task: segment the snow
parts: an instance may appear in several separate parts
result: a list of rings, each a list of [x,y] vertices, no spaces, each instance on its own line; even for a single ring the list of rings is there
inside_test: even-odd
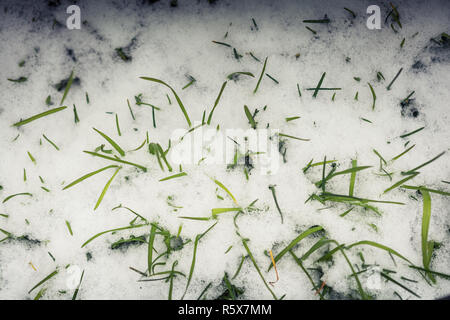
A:
[[[450,134],[448,109],[450,76],[448,43],[445,49],[429,41],[448,31],[450,8],[446,1],[417,2],[396,0],[403,28],[396,33],[384,22],[380,31],[366,28],[368,1],[303,1],[300,5],[292,1],[218,1],[212,5],[205,1],[179,1],[177,8],[164,1],[142,4],[99,1],[81,2],[82,29],[70,30],[65,27],[67,0],[59,6],[2,1],[0,10],[1,128],[0,200],[19,192],[31,192],[32,197],[18,196],[0,205],[0,228],[18,237],[25,235],[39,243],[9,239],[0,243],[0,299],[32,299],[40,288],[29,294],[28,290],[58,267],[59,273],[42,286],[47,289],[42,299],[71,299],[82,269],[85,273],[78,299],[167,299],[169,284],[164,281],[137,282],[145,278],[129,269],[147,270],[147,244],[112,250],[111,244],[123,237],[149,235],[150,226],[103,235],[82,248],[82,243],[101,231],[127,226],[135,216],[125,209],[112,209],[122,204],[176,235],[182,224],[181,238],[192,241],[171,255],[156,271],[170,270],[173,262],[179,260],[176,269],[188,276],[196,237],[217,221],[217,225],[199,241],[194,274],[184,299],[196,299],[209,282],[213,282],[205,297],[213,300],[227,289],[222,280],[225,272],[232,278],[245,251],[237,231],[247,242],[267,282],[276,279],[273,268],[267,272],[270,262],[269,249],[276,255],[303,231],[316,224],[324,227],[327,237],[345,245],[368,239],[395,249],[418,266],[422,266],[421,236],[422,197],[414,191],[397,188],[383,196],[383,191],[404,176],[399,173],[413,168],[449,149]],[[279,167],[267,175],[257,162],[247,181],[241,165],[229,170],[225,163],[193,162],[182,166],[187,175],[159,183],[160,179],[179,172],[177,163],[172,173],[161,171],[155,156],[149,154],[147,145],[132,153],[149,135],[150,142],[159,143],[165,151],[176,130],[189,128],[172,92],[162,85],[138,78],[144,76],[161,79],[174,88],[185,106],[194,126],[201,122],[203,111],[208,115],[228,74],[239,71],[251,72],[255,77],[240,75],[238,81],[229,80],[207,129],[251,129],[242,106],[260,110],[255,118],[259,129],[270,129],[311,141],[286,139],[286,163],[279,154]],[[319,161],[338,159],[338,170],[350,169],[352,158],[360,165],[374,166],[356,174],[355,196],[379,200],[398,201],[406,205],[376,204],[383,216],[356,208],[345,217],[339,216],[348,206],[306,201],[311,194],[321,192],[313,183],[321,179],[322,166],[310,168],[305,175],[302,170],[310,160]],[[401,282],[426,300],[450,294],[450,282],[440,277],[432,287],[406,263],[377,248],[362,246],[345,251],[352,263],[361,266],[360,251],[367,263],[398,272],[390,275],[398,280],[402,276],[419,282]],[[97,210],[92,210],[113,169],[107,170],[63,191],[63,186],[89,172],[114,163],[82,152],[105,144],[105,149],[113,149],[92,127],[103,131],[127,151],[126,160],[146,166],[147,172],[124,164]],[[450,244],[449,198],[433,193],[430,238],[442,244],[432,260],[431,269],[449,274]],[[323,247],[304,262],[306,268],[322,267],[323,275],[310,271],[318,287],[324,281],[338,293],[359,298],[350,268],[341,254],[334,254],[333,263],[313,263],[325,252]],[[277,264],[280,279],[271,289],[287,299],[319,299],[307,278],[288,253]],[[449,152],[423,168],[409,184],[447,191],[450,178]],[[232,285],[245,290],[241,299],[268,299],[272,298],[248,257]],[[81,83],[72,85],[64,103],[67,109],[17,128],[11,124],[59,105],[63,93],[53,87],[73,71]],[[234,212],[220,214],[216,221],[185,220],[179,216],[210,217],[212,208],[234,207],[232,199],[212,181],[217,179],[231,191],[240,206],[246,207],[257,198],[254,211],[246,211],[237,218],[238,231],[233,222]],[[393,283],[382,280],[377,288],[370,287],[367,273],[359,275],[364,290],[380,299],[396,299],[395,291],[405,299],[417,298]],[[392,181],[379,173],[379,160],[372,150],[376,149],[387,160],[404,151],[406,141],[415,148],[385,168],[394,173]],[[350,175],[340,175],[327,182],[327,191],[347,195]],[[418,117],[402,115],[400,103],[412,91]],[[294,251],[300,258],[319,238],[316,234],[301,241]],[[323,72],[327,72],[322,87],[340,87],[340,91],[320,91],[315,99],[307,88],[315,88]],[[182,298],[187,278],[174,277],[173,299]],[[136,105],[134,96],[143,93],[142,100],[156,106],[156,129],[152,124],[152,108]],[[269,57],[265,72],[279,81],[279,85],[264,75],[257,92],[253,94],[265,57]],[[274,185],[284,219],[282,223],[268,185]],[[322,18],[327,14],[330,24],[306,24],[301,20]],[[232,48],[212,43],[213,40],[231,44],[243,58],[235,59]],[[120,46],[133,60],[125,62],[115,52]],[[160,253],[166,249],[161,236],[156,236],[155,247]],[[389,91],[385,89],[400,68],[404,69]],[[405,139],[398,136],[424,126],[423,130]],[[376,92],[376,105],[373,111],[369,82]],[[43,139],[43,133],[59,146],[59,152]],[[21,84],[6,80],[23,76],[29,79]],[[390,7],[380,4],[383,23]],[[118,115],[122,137],[117,134],[114,114]],[[80,122],[75,123],[72,108],[75,103]],[[183,91],[191,75],[197,81]],[[54,105],[47,107],[44,101],[49,94]],[[74,236],[70,236],[65,221],[70,221]],[[418,69],[411,67],[419,60],[426,66]],[[127,104],[128,98],[136,119],[132,119]],[[377,81],[377,72],[382,72],[386,80]],[[295,121],[285,122],[286,117],[301,116]],[[344,6],[358,14],[354,20]],[[306,29],[306,25],[317,31],[316,36]],[[261,62],[256,61],[247,53],[252,52]],[[27,151],[37,160],[33,165]],[[302,96],[298,95],[296,84],[300,85]],[[22,179],[25,167],[27,180]],[[252,17],[259,29],[253,27]],[[369,224],[377,225],[377,232]]]

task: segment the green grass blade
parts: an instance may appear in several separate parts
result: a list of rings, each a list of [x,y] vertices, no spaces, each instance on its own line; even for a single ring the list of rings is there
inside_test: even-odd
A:
[[[59,107],[52,109],[48,110],[39,114],[35,115],[31,117],[13,124],[13,126],[18,127],[29,123],[40,118],[44,117],[63,110],[67,108],[67,106],[61,106],[63,107]]]
[[[418,132],[419,132],[425,128],[426,127],[422,127],[420,128],[419,128],[411,132],[400,136],[400,138],[404,138],[414,134]]]
[[[30,193],[25,192],[23,193],[19,193],[8,196],[4,199],[2,203],[4,203],[13,198],[17,196],[26,195],[32,197],[32,194]]]
[[[326,72],[324,72],[321,77],[316,88],[314,89],[313,98],[316,98],[323,81],[326,74]]]
[[[323,230],[323,227],[319,226],[315,226],[310,228],[303,232],[293,240],[290,243],[290,244],[274,257],[275,262],[277,262],[290,250],[303,239],[312,234],[321,230]],[[273,264],[270,264],[268,270],[268,271],[272,268]]]
[[[79,283],[77,287],[74,292],[73,297],[72,295],[72,300],[76,300],[81,284],[84,276],[84,269],[81,275]]]
[[[216,218],[218,214],[226,213],[227,212],[240,211],[243,209],[238,207],[239,208],[215,208],[211,209],[213,219],[214,218]]]
[[[256,86],[253,92],[254,93],[256,93],[259,87],[261,81],[265,72],[267,62],[268,58],[269,57],[266,57],[261,73]]]
[[[176,174],[163,178],[159,180],[160,182],[169,180],[174,178],[183,177],[181,176],[185,176],[188,174],[185,172],[181,172],[177,174]]]
[[[368,85],[372,94],[373,100],[372,106],[372,110],[374,110],[375,109],[376,95],[374,90],[371,84],[369,82]]]
[[[423,267],[428,270],[431,261],[433,250],[433,246],[434,248],[433,242],[428,240],[429,228],[431,217],[431,198],[428,191],[424,190],[420,190],[423,196],[423,211],[422,222],[421,235],[422,253]],[[427,273],[428,276],[433,283],[436,281],[431,273]]]
[[[153,253],[154,247],[153,249],[156,232],[156,227],[153,223],[151,226],[151,227],[148,245],[148,273],[149,277],[151,275],[153,260]]]
[[[112,157],[111,157],[94,152],[88,151],[83,151],[83,152],[88,154],[106,159],[113,161],[119,162],[125,164],[126,164],[137,167],[145,172],[147,171],[147,168],[141,165],[133,163],[120,159]]]
[[[189,287],[190,283],[192,279],[196,261],[196,257],[198,244],[202,237],[206,235],[217,223],[217,222],[210,227],[204,232],[200,234],[197,235],[194,242],[193,256],[191,265],[185,290],[185,291],[181,299],[183,299]]]
[[[60,105],[62,105],[67,95],[72,84],[73,78],[73,76],[74,72],[72,71],[69,77],[68,81],[66,85],[65,92],[64,90],[63,96],[61,100]]]
[[[237,204],[236,198],[233,195],[221,182],[215,179],[214,178],[214,182],[228,194],[232,199],[235,204]]]
[[[115,165],[111,165],[107,166],[89,173],[75,180],[63,188],[62,190],[65,190],[75,185],[92,176],[105,170],[112,168],[116,168],[119,166]]]
[[[121,147],[113,140],[108,136],[99,130],[98,130],[95,128],[92,129],[94,130],[99,134],[106,140],[110,143],[112,147],[118,151],[121,156],[125,156],[125,153]]]
[[[208,117],[207,124],[210,125],[213,113],[220,100],[222,94],[226,86],[227,82],[226,80],[222,85],[222,86],[218,95],[216,99],[213,107]]]
[[[57,145],[48,138],[44,135],[46,134],[43,134],[44,139],[52,145],[55,149],[59,151],[60,150]]]
[[[384,190],[383,194],[384,194],[402,185],[407,181],[414,178],[415,177],[419,174],[419,172],[415,172],[415,173],[397,182],[385,190]]]
[[[379,274],[388,280],[396,284],[405,290],[409,292],[415,296],[419,298],[421,298],[420,296],[402,284],[392,278],[385,273],[383,272],[382,272]]]
[[[367,245],[381,249],[386,251],[389,253],[393,254],[411,264],[413,263],[408,259],[393,249],[384,245],[380,244],[376,242],[365,240],[357,242],[356,242],[350,245],[346,246],[347,249],[349,249],[353,247],[363,245]]]
[[[251,72],[234,72],[230,74],[227,77],[227,79],[232,80],[235,75],[246,75],[251,77],[255,77],[254,76]]]
[[[285,134],[281,133],[277,134],[280,136],[289,138],[302,141],[310,141],[310,139],[301,138]]]
[[[28,291],[28,294],[32,292],[35,289],[40,286],[47,281],[53,277],[57,274],[58,274],[58,270],[56,270],[54,271],[39,282],[32,288]]]
[[[181,100],[173,88],[169,85],[163,81],[155,78],[145,77],[140,77],[141,79],[154,82],[159,83],[167,87],[171,90],[174,95],[183,114],[187,122],[189,127],[191,127],[191,122],[188,115],[186,110]]]
[[[88,239],[81,247],[82,248],[86,246],[89,243],[100,236],[107,233],[119,231],[129,229],[139,228],[145,226],[149,225],[147,223],[145,224],[132,225],[128,226],[119,228],[112,229],[105,231],[99,233]]]
[[[247,253],[251,260],[260,277],[264,283],[265,286],[269,291],[275,300],[279,300],[278,299],[275,294],[271,289],[267,283],[265,279],[252,254],[247,244],[245,239],[242,239],[242,241],[243,245],[247,252]]]
[[[94,208],[94,210],[96,210],[100,204],[104,197],[110,185],[117,174],[122,167],[118,167],[114,173],[108,181],[104,187],[100,195]]]
[[[253,116],[250,111],[246,105],[244,105],[244,111],[247,118],[253,129],[256,129],[256,123],[253,117]]]
[[[402,185],[401,188],[414,190],[418,190],[422,191],[423,190],[429,192],[438,194],[446,196],[450,196],[450,192],[445,192],[440,190],[430,189],[422,186],[418,186]]]
[[[444,151],[432,159],[422,164],[417,167],[406,172],[402,172],[403,175],[407,175],[415,173],[417,170],[427,165],[436,160],[444,154],[445,154],[445,151]]]
[[[351,173],[350,179],[349,192],[349,196],[353,196],[354,194],[354,190],[356,178],[356,172],[358,171],[354,171],[352,172]],[[352,160],[352,169],[356,168],[357,166],[357,160],[355,159],[356,160]]]
[[[410,147],[398,155],[392,158],[391,161],[395,161],[396,160],[408,152],[416,146],[414,145]]]

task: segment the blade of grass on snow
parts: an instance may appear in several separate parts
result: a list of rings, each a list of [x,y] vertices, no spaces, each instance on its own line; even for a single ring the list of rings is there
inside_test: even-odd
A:
[[[208,117],[207,124],[210,125],[213,113],[215,109],[218,104],[222,94],[226,86],[227,82],[226,80],[222,85],[222,86],[216,99],[213,107]]]
[[[37,288],[50,279],[55,276],[58,272],[57,268],[55,271],[54,271],[39,282],[32,288],[28,291],[28,294],[32,292],[33,290]]]
[[[186,110],[181,100],[173,88],[169,85],[163,81],[155,78],[145,77],[140,77],[141,79],[158,83],[162,84],[170,89],[174,95],[182,112],[183,112],[185,118],[187,122],[189,127],[191,127],[191,122],[188,115]]]
[[[446,192],[444,191],[427,188],[422,186],[418,186],[402,185],[401,188],[415,190],[420,190],[420,191],[424,190],[428,192],[434,193],[446,196],[450,196],[450,192]]]
[[[63,107],[59,107],[52,109],[48,110],[39,114],[35,115],[31,117],[13,124],[13,126],[18,127],[29,123],[40,118],[44,117],[63,110],[67,108],[67,106],[61,106]]]
[[[420,190],[423,196],[423,210],[422,223],[421,236],[423,265],[424,269],[428,270],[430,265],[434,247],[434,242],[428,240],[429,227],[431,218],[431,198],[428,191],[424,190]],[[433,283],[436,281],[434,277],[431,273],[427,273],[428,276]]]
[[[242,239],[242,241],[243,245],[247,252],[247,253],[251,260],[260,277],[263,281],[265,286],[269,291],[275,300],[278,300],[277,296],[275,294],[271,289],[267,283],[260,269],[257,264],[255,259],[252,254],[246,242],[248,241],[246,239]]]
[[[276,263],[290,250],[298,243],[303,239],[311,234],[312,234],[321,230],[323,230],[323,227],[319,226],[315,226],[310,228],[303,232],[293,240],[291,241],[289,245],[279,252],[274,258],[274,259]],[[268,271],[272,268],[272,264],[270,264],[268,270]]]
[[[105,231],[99,233],[90,238],[84,243],[82,244],[81,248],[85,247],[86,245],[98,237],[102,235],[107,233],[120,231],[122,230],[138,228],[149,225],[147,223],[145,224],[132,225],[128,226],[119,228],[112,229]]]
[[[119,162],[125,164],[126,164],[137,167],[145,172],[147,171],[147,168],[141,165],[130,162],[120,159],[112,157],[111,157],[94,152],[88,151],[83,151],[83,152],[88,154],[106,159],[113,161]]]
[[[104,197],[110,185],[117,174],[122,167],[117,167],[116,171],[114,173],[108,181],[104,187],[100,195],[94,208],[94,210],[96,210],[100,204]]]
[[[115,165],[110,165],[108,166],[107,166],[89,173],[75,180],[66,186],[61,190],[63,190],[67,189],[75,185],[92,176],[105,170],[112,168],[116,168],[119,166]]]
[[[63,96],[61,100],[60,105],[62,105],[67,95],[72,84],[73,78],[73,76],[74,72],[72,71],[69,77],[68,81],[66,85],[65,92],[64,90]]]
[[[193,256],[191,265],[185,290],[183,295],[181,299],[184,299],[184,297],[186,294],[189,287],[190,283],[191,282],[195,266],[196,260],[197,249],[199,241],[217,224],[217,222],[214,224],[205,231],[202,233],[197,235],[194,242]]]
[[[268,58],[269,57],[266,57],[261,73],[256,86],[253,92],[254,93],[256,93],[259,87],[261,81],[265,72],[267,62]]]
[[[110,143],[112,147],[118,151],[121,156],[125,156],[125,153],[121,147],[113,140],[108,136],[99,130],[95,128],[92,129],[97,132],[99,134],[106,140]]]

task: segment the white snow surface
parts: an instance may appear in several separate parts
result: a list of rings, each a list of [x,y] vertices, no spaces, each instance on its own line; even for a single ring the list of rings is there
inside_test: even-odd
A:
[[[172,8],[167,0],[153,3],[87,1],[79,3],[83,23],[80,31],[65,28],[67,0],[54,9],[33,1],[28,4],[7,1],[0,4],[0,128],[0,201],[13,194],[27,192],[33,196],[17,196],[0,205],[0,229],[12,233],[10,238],[0,243],[0,299],[33,299],[41,288],[47,288],[41,299],[71,299],[80,274],[67,266],[85,271],[77,299],[168,299],[169,283],[165,281],[138,282],[145,278],[128,267],[147,272],[148,244],[112,250],[111,243],[131,235],[149,238],[150,226],[104,234],[82,247],[84,242],[99,232],[130,225],[135,216],[125,209],[111,210],[122,204],[177,236],[180,225],[184,248],[160,259],[155,271],[169,271],[177,259],[176,270],[185,274],[173,279],[173,300],[183,297],[192,261],[195,236],[217,223],[198,243],[194,273],[184,299],[196,299],[211,281],[212,285],[203,297],[215,299],[225,291],[224,274],[233,277],[245,252],[241,237],[245,239],[266,281],[276,280],[267,251],[271,250],[275,256],[295,238],[311,226],[322,225],[325,236],[345,245],[367,239],[393,248],[417,266],[422,266],[421,234],[423,197],[414,191],[397,188],[383,195],[383,191],[403,177],[400,172],[410,170],[446,151],[439,159],[420,169],[420,174],[406,184],[448,191],[450,178],[449,75],[449,49],[429,41],[448,31],[450,7],[447,1],[424,2],[394,1],[401,16],[402,29],[394,22],[396,34],[385,20],[390,4],[379,1],[383,23],[380,31],[366,28],[368,1],[218,1],[212,5],[205,1],[180,1]],[[179,172],[176,164],[172,173],[160,169],[156,157],[149,154],[147,145],[132,153],[146,138],[166,149],[173,130],[189,128],[172,92],[165,86],[138,78],[144,76],[161,79],[172,86],[180,97],[193,123],[200,123],[204,109],[207,116],[228,73],[250,71],[255,77],[241,75],[237,81],[229,80],[213,116],[210,129],[250,129],[243,107],[260,110],[255,118],[259,129],[269,128],[310,141],[286,139],[286,163],[280,158],[279,169],[271,175],[262,175],[257,163],[246,180],[242,165],[230,170],[226,165],[191,164],[182,166],[186,176],[162,182],[158,180]],[[402,202],[406,205],[374,204],[382,213],[381,217],[357,207],[345,217],[339,217],[349,205],[305,200],[322,191],[313,184],[322,178],[322,165],[302,171],[311,159],[321,162],[325,158],[337,161],[337,170],[349,169],[354,158],[360,166],[373,166],[356,174],[355,197]],[[435,299],[450,293],[450,282],[440,277],[431,287],[408,263],[376,247],[358,246],[345,251],[355,270],[362,270],[361,251],[366,264],[396,271],[389,275],[425,299]],[[322,268],[322,273],[308,269],[317,286],[324,282],[342,297],[359,298],[356,282],[344,257],[338,251],[331,262],[314,262],[335,244],[320,249],[303,262],[306,268]],[[450,274],[450,197],[432,193],[429,239],[442,244],[435,252],[430,269]],[[63,186],[87,173],[114,163],[82,152],[105,144],[105,150],[113,147],[91,128],[102,130],[126,151],[125,159],[148,167],[147,173],[125,164],[112,182],[97,210],[92,209],[114,169],[106,170],[64,191]],[[318,299],[310,281],[288,252],[276,263],[280,279],[270,289],[283,299]],[[230,282],[244,291],[239,299],[273,299],[250,259],[246,258],[238,276]],[[358,275],[364,290],[378,299],[408,299],[419,299],[396,284],[381,279],[378,287],[370,284],[369,272]],[[81,82],[72,84],[64,103],[69,108],[17,128],[13,123],[58,106],[64,92],[53,87],[72,72]],[[257,198],[254,211],[245,210],[233,224],[234,212],[224,213],[209,221],[187,220],[179,217],[209,217],[213,208],[236,207],[231,198],[212,181],[220,180],[236,198],[238,206],[246,207]],[[329,193],[348,194],[350,174],[335,177],[325,185]],[[413,150],[382,167],[392,174],[392,181],[380,171],[375,149],[388,161],[414,144]],[[400,103],[412,91],[417,117],[402,115]],[[292,250],[299,258],[319,239],[318,235],[305,238]],[[320,90],[315,99],[307,88],[315,88],[323,72],[327,72],[322,87],[340,87],[339,91]],[[152,108],[136,105],[134,96],[142,93],[142,101],[155,105],[156,129],[152,124]],[[264,75],[257,93],[253,92],[267,56],[266,72],[279,81],[279,85]],[[116,53],[115,48],[125,48],[136,38],[126,53],[133,59],[126,63]],[[284,220],[282,224],[269,185],[274,185]],[[322,19],[325,14],[332,20],[327,24],[305,24],[304,19]],[[32,287],[56,269],[59,273],[29,294]],[[156,236],[155,248],[159,254],[166,250],[161,234]],[[228,42],[243,57],[237,60],[230,48],[211,41]],[[390,90],[385,90],[400,68],[404,68]],[[404,139],[399,136],[421,127],[425,129]],[[374,111],[369,82],[377,93]],[[43,133],[60,148],[59,152],[43,138]],[[120,121],[121,137],[116,132],[115,113]],[[80,122],[75,123],[72,108],[75,103]],[[197,81],[184,90],[190,75]],[[22,84],[6,80],[28,77]],[[419,60],[426,66],[418,69],[411,67]],[[54,104],[50,107],[44,102],[49,94]],[[19,240],[22,235],[41,242]],[[358,17],[354,18],[343,7],[352,9]],[[136,119],[128,112],[128,98]],[[69,234],[66,221],[70,222],[74,235]],[[385,80],[377,80],[377,72],[383,73]],[[287,122],[285,118],[295,116],[302,118]],[[74,60],[66,53],[73,49]],[[314,28],[316,36],[304,26]],[[250,57],[251,51],[261,62]],[[418,282],[402,280],[402,276]]]

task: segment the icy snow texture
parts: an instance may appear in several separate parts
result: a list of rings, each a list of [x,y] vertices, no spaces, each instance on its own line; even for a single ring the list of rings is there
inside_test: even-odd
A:
[[[148,235],[149,227],[103,235],[81,249],[82,243],[98,232],[128,225],[133,216],[124,209],[110,210],[121,203],[176,234],[181,224],[184,241],[207,229],[213,222],[182,220],[178,216],[209,216],[212,208],[233,206],[231,199],[215,185],[210,176],[220,180],[235,196],[242,207],[259,198],[255,205],[262,210],[243,214],[236,221],[267,281],[273,281],[275,273],[266,271],[271,261],[264,251],[272,250],[276,254],[308,226],[323,225],[328,237],[347,244],[366,239],[388,245],[421,266],[421,195],[400,189],[381,195],[393,182],[378,174],[379,160],[371,149],[376,148],[387,160],[403,151],[407,139],[415,148],[387,168],[399,180],[401,171],[413,168],[449,148],[449,49],[430,49],[430,39],[448,31],[450,8],[447,1],[416,4],[410,1],[396,1],[403,27],[397,34],[384,22],[380,31],[366,28],[368,1],[302,1],[300,5],[292,1],[218,1],[211,6],[207,1],[179,1],[178,7],[170,7],[167,0],[151,4],[89,1],[80,3],[83,24],[81,30],[68,30],[65,26],[67,1],[56,7],[3,1],[0,9],[1,131],[0,199],[18,192],[31,192],[33,197],[16,197],[1,205],[0,227],[17,237],[24,235],[41,241],[39,245],[11,239],[0,243],[0,299],[30,299],[38,292],[27,293],[35,284],[58,267],[60,273],[45,284],[45,299],[69,299],[73,293],[66,265],[75,265],[85,272],[79,299],[167,299],[167,282],[136,282],[142,277],[128,268],[147,270],[147,245],[111,251],[111,244],[122,237]],[[229,81],[211,122],[212,128],[250,128],[242,107],[258,108],[258,128],[280,129],[282,133],[312,139],[308,142],[287,139],[286,161],[275,175],[260,175],[256,167],[247,181],[241,167],[230,171],[224,166],[191,165],[183,167],[189,176],[163,182],[157,181],[170,173],[161,171],[154,156],[149,155],[147,147],[127,154],[126,159],[149,167],[146,173],[125,165],[111,185],[98,210],[93,211],[96,200],[112,171],[103,172],[63,192],[61,186],[110,162],[81,152],[107,143],[91,129],[95,127],[113,137],[126,151],[136,148],[144,140],[147,129],[151,142],[159,142],[165,149],[173,130],[188,126],[171,92],[166,87],[137,78],[147,76],[163,79],[178,92],[192,120],[200,121],[204,110],[210,111],[226,75],[238,71],[250,71],[257,77]],[[185,298],[195,299],[209,282],[214,283],[205,296],[212,299],[224,292],[223,272],[233,275],[243,254],[247,254],[235,230],[232,213],[220,214],[217,225],[199,243],[193,280]],[[321,167],[311,168],[305,176],[301,170],[312,158],[319,162],[325,157],[338,160],[340,171],[350,167],[352,158],[373,167],[357,174],[355,195],[375,199],[401,201],[407,205],[379,205],[382,217],[356,209],[343,218],[339,216],[347,207],[338,205],[325,210],[318,201],[304,202],[312,193],[320,191],[313,185],[321,176]],[[440,278],[435,286],[428,286],[418,274],[396,257],[396,267],[387,253],[372,247],[356,247],[346,252],[353,263],[362,266],[357,253],[362,251],[367,263],[398,271],[392,277],[417,279],[418,283],[403,282],[426,300],[450,294],[450,282]],[[431,268],[449,274],[449,197],[433,194],[430,238],[441,243]],[[318,299],[304,274],[288,253],[278,263],[280,279],[272,288],[279,297],[286,293],[285,299]],[[358,297],[350,269],[340,254],[334,255],[334,264],[321,264],[323,275],[310,271],[318,285],[324,281],[336,291]],[[56,107],[63,95],[52,86],[68,76],[73,69],[81,84],[72,86],[65,103],[70,108],[17,129],[11,126],[15,121],[48,110],[44,100],[50,94]],[[450,181],[449,152],[422,170],[410,184],[449,190],[442,180]],[[233,284],[245,290],[242,299],[272,299],[248,258]],[[171,255],[166,265],[155,269],[166,270],[178,259],[178,270],[188,275],[193,253],[193,242]],[[380,299],[393,299],[395,290],[404,298],[416,298],[393,284],[382,281],[380,289],[368,289],[366,275],[360,275],[363,288]],[[279,84],[264,76],[257,94],[252,94],[263,65],[248,55],[250,51],[262,61],[268,56],[267,73],[279,80]],[[348,192],[349,175],[333,178],[326,189],[343,195]],[[326,72],[323,87],[341,87],[332,103],[332,91],[320,91],[315,100],[306,88],[315,87],[322,73]],[[400,102],[412,91],[418,117],[402,116]],[[143,92],[143,100],[162,108],[156,112],[157,129],[152,127],[151,108],[135,105],[134,96]],[[322,18],[327,13],[331,24],[310,24],[317,36],[306,29],[302,20]],[[174,299],[180,299],[186,285],[186,278],[174,278]],[[273,183],[285,218],[282,225],[269,187]],[[294,250],[299,257],[319,238],[308,237]],[[114,50],[122,46],[133,60],[124,63]],[[231,49],[210,41],[229,42],[243,58],[236,60]],[[372,97],[367,82],[372,84],[377,96],[375,111],[371,111]],[[404,70],[388,92],[385,88],[400,68]],[[398,136],[424,126],[422,131],[404,140]],[[105,112],[118,113],[122,136],[117,136],[114,115]],[[167,203],[167,196],[173,196],[173,204],[184,207],[175,212]],[[41,137],[43,133],[61,148],[57,151]],[[313,261],[321,256],[317,253],[305,262],[306,267],[316,267]],[[188,81],[187,74],[198,80],[185,90],[180,90]],[[71,105],[75,104],[81,122],[75,124]],[[383,23],[390,8],[380,2]],[[137,120],[132,120],[125,100],[129,99]],[[165,250],[160,236],[156,238],[156,250]],[[25,83],[9,82],[21,76],[29,77]],[[42,176],[50,193],[45,192],[38,177]],[[381,71],[387,80],[377,81],[376,72]],[[300,119],[286,123],[285,118],[300,115]],[[72,224],[73,236],[67,231],[66,220]],[[27,150],[36,158],[36,165],[29,160]],[[358,14],[354,20],[344,6]],[[411,67],[418,61],[424,64],[420,69]],[[300,83],[302,97],[298,96],[296,84]],[[258,30],[253,29],[252,17],[258,25]],[[86,104],[85,91],[89,94],[90,104]],[[377,224],[378,233],[368,224]],[[165,93],[172,97],[170,106]],[[23,182],[23,168],[28,180]],[[226,199],[219,201],[216,192]]]

